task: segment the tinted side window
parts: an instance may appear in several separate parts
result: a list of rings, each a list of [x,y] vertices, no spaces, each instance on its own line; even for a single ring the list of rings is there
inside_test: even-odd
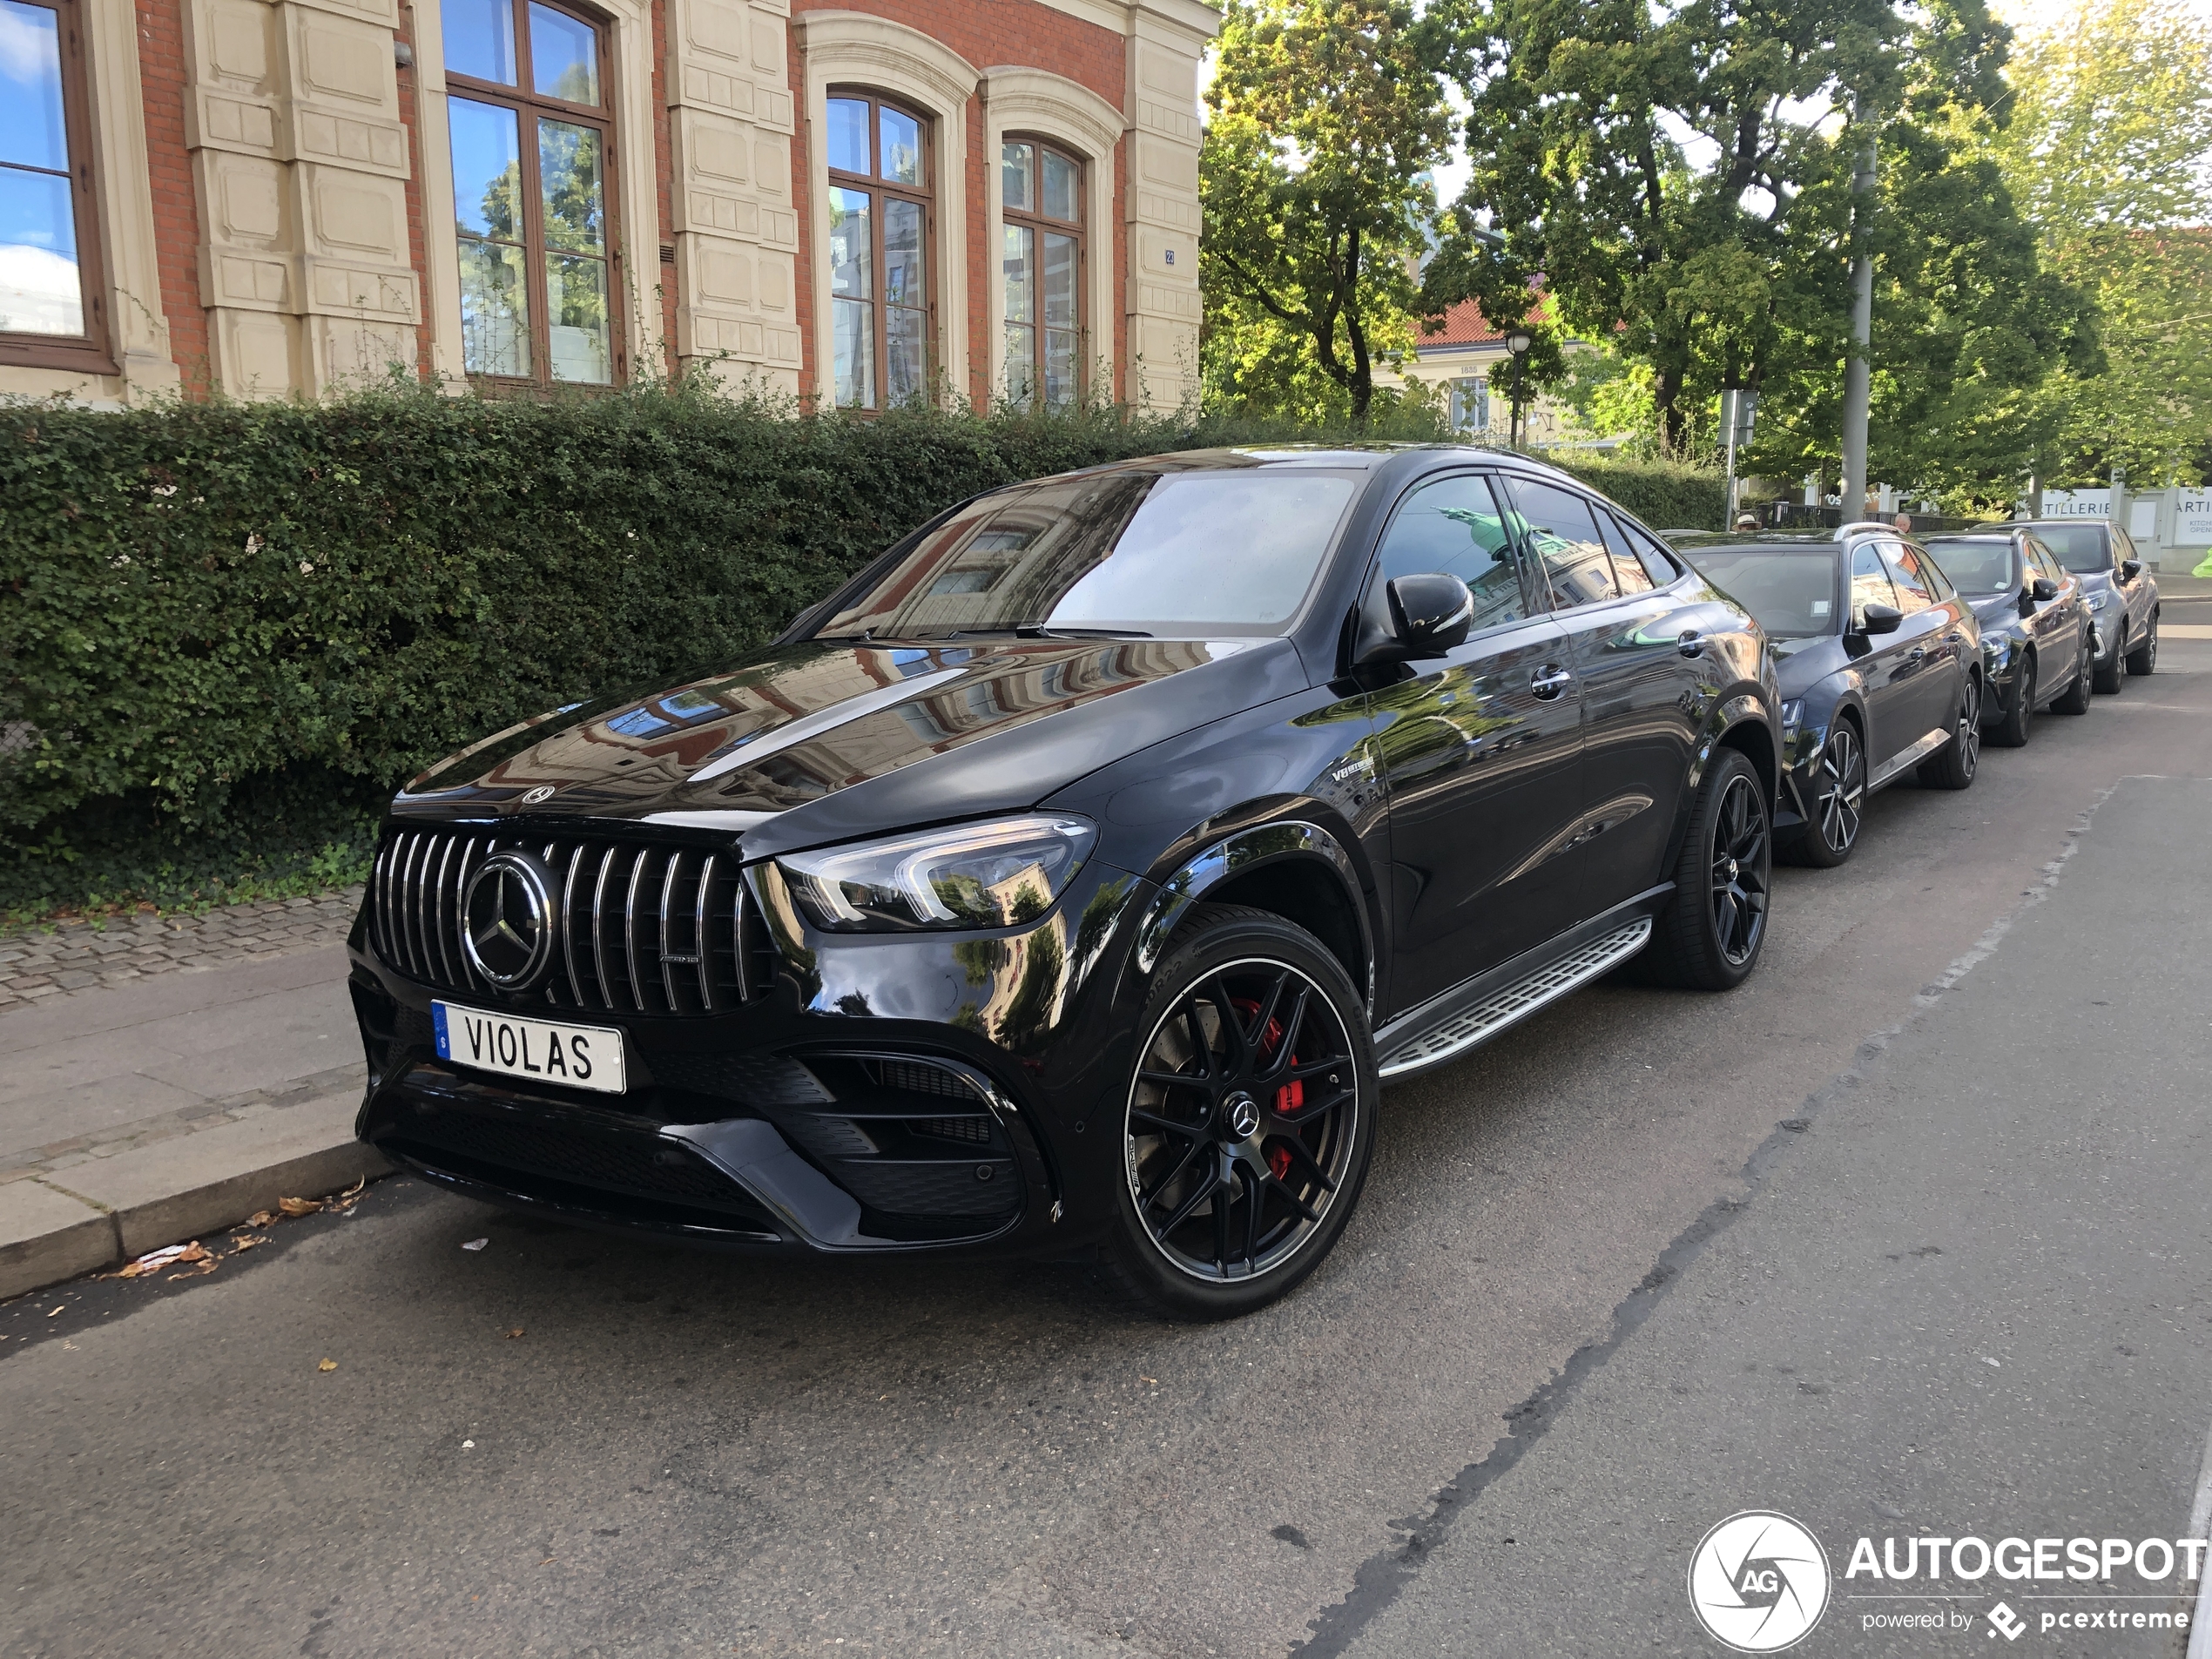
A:
[[[1527,617],[1530,612],[1504,518],[1487,480],[1480,475],[1457,475],[1427,483],[1413,491],[1401,504],[1384,537],[1379,556],[1378,585],[1406,575],[1440,573],[1460,577],[1474,593],[1475,606],[1472,631]]]
[[[1936,561],[1920,549],[1908,547],[1903,550],[1912,561],[1936,599],[1946,601],[1956,597],[1956,590]]]
[[[1930,607],[1937,599],[1922,569],[1919,558],[1913,551],[1895,542],[1878,544],[1897,591],[1898,608],[1907,615]]]
[[[1874,603],[1898,608],[1898,597],[1873,543],[1862,543],[1854,550],[1851,577],[1851,604],[1854,620],[1863,619],[1866,606]]]
[[[1682,562],[1656,537],[1626,519],[1616,521],[1632,543],[1641,563],[1654,584],[1663,587],[1676,580],[1683,572]]]
[[[1622,527],[1610,513],[1600,509],[1597,513],[1598,523],[1611,556],[1616,588],[1623,595],[1649,591],[1656,584],[1637,558],[1633,544]]]
[[[1565,609],[1608,599],[1617,595],[1612,563],[1588,502],[1572,492],[1521,477],[1506,481],[1525,543],[1541,565],[1557,608]]]

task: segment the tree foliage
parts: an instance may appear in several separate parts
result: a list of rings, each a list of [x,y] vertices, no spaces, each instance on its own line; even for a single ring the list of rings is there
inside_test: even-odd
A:
[[[1778,470],[1807,470],[1835,455],[1849,331],[1854,165],[1870,135],[1879,135],[1884,159],[1871,238],[1878,263],[1876,471],[1904,478],[2017,468],[2033,441],[2029,395],[2057,358],[2090,368],[2080,300],[2046,274],[2003,180],[1959,139],[2006,91],[2000,71],[2007,34],[1975,0],[1944,0],[1909,9],[1885,0],[1703,0],[1667,9],[1629,0],[1449,0],[1434,15],[1451,39],[1442,60],[1467,92],[1473,177],[1457,212],[1463,224],[1487,221],[1501,248],[1460,234],[1430,268],[1428,306],[1471,296],[1501,322],[1522,314],[1541,277],[1565,328],[1647,366],[1662,444],[1679,454],[1701,409],[1725,386],[1760,389],[1767,422],[1757,454]]]
[[[1201,165],[1201,284],[1205,303],[1204,356],[1217,397],[1260,408],[1271,395],[1301,411],[1325,400],[1323,383],[1338,391],[1355,423],[1367,421],[1379,360],[1401,357],[1410,345],[1419,260],[1436,207],[1430,172],[1448,156],[1449,124],[1442,86],[1423,55],[1423,36],[1406,0],[1230,0],[1218,42]]]
[[[2095,299],[2108,368],[2101,375],[2055,375],[2040,400],[2052,432],[2040,469],[2055,482],[2088,482],[2120,464],[2141,479],[2202,481],[2212,458],[2212,25],[2175,0],[2102,0],[2060,26],[2023,40],[2013,58],[2010,118],[1986,146],[2013,192],[2038,224],[2049,265]]]

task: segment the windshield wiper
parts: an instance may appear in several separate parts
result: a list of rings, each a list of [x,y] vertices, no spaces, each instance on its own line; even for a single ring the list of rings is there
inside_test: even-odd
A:
[[[1025,623],[1016,625],[1013,631],[1018,637],[1028,638],[1150,638],[1155,636],[1144,631],[1078,627],[1073,628],[1055,627],[1042,623]]]

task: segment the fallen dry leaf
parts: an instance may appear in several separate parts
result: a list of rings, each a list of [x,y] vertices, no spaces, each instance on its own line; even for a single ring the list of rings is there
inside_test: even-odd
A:
[[[326,1357],[319,1362],[318,1370],[322,1372],[334,1372],[338,1367],[338,1363],[334,1359]]]
[[[50,1318],[59,1316],[64,1310],[64,1306],[58,1305],[45,1316]]]
[[[516,1327],[509,1330],[505,1333],[507,1339],[516,1339],[524,1336],[526,1331],[522,1327]]]
[[[339,1196],[342,1198],[349,1199],[358,1197],[366,1188],[366,1176],[357,1180],[354,1186]]]
[[[295,1197],[283,1197],[279,1200],[279,1208],[284,1216],[295,1218],[316,1212],[323,1207],[320,1201]]]
[[[255,1234],[234,1235],[232,1241],[235,1251],[241,1251],[264,1244],[268,1241],[266,1237]]]
[[[270,1226],[275,1218],[271,1211],[262,1211],[255,1213],[248,1218],[247,1224],[259,1228]]]

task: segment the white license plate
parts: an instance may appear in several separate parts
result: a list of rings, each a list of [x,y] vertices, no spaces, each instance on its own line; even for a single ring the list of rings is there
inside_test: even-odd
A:
[[[622,1034],[618,1029],[560,1023],[482,1011],[434,1000],[432,1012],[439,1057],[482,1070],[599,1092],[625,1093],[624,1054]]]

